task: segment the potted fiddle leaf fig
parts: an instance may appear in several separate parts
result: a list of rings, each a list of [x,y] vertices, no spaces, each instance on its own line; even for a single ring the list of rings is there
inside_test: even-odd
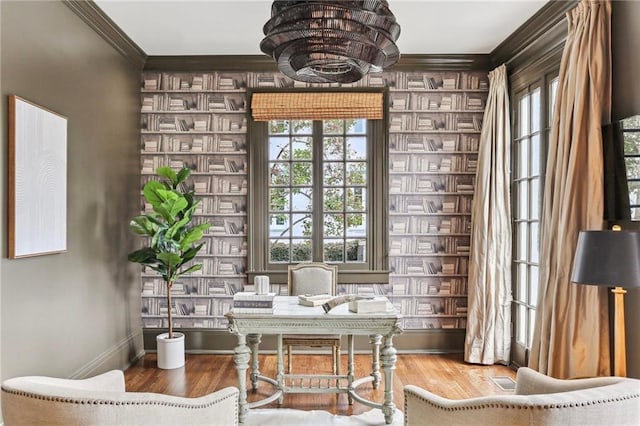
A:
[[[177,172],[168,167],[159,167],[155,173],[162,179],[149,181],[143,188],[143,194],[146,201],[153,208],[152,212],[135,217],[130,222],[131,229],[137,234],[148,237],[144,247],[128,254],[128,261],[139,263],[152,269],[161,275],[166,287],[168,322],[168,332],[156,336],[158,367],[166,369],[181,368],[184,364],[184,334],[173,331],[171,289],[176,280],[186,274],[202,269],[202,264],[190,263],[205,243],[201,243],[204,231],[209,228],[210,224],[193,225],[192,216],[199,202],[194,199],[194,191],[185,183],[191,172],[189,168],[184,168]]]

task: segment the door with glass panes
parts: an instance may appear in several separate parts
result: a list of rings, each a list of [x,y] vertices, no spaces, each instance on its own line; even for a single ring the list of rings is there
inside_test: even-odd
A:
[[[517,365],[527,365],[529,352],[532,342],[538,295],[539,276],[540,224],[544,186],[544,174],[547,150],[558,82],[557,73],[544,76],[516,93],[514,99],[512,166],[513,267],[512,342],[512,362]]]

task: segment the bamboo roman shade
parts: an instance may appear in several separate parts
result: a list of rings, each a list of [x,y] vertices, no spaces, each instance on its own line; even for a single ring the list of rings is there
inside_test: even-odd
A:
[[[314,120],[331,119],[349,119],[353,118],[372,119],[383,119],[383,92],[268,92],[266,93],[254,93],[251,102],[252,116],[255,121],[262,121],[288,119],[310,119]]]

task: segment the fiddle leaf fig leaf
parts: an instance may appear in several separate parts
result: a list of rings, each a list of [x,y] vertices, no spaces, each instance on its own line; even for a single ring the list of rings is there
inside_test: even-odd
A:
[[[128,260],[132,262],[143,264],[149,264],[157,262],[156,252],[153,249],[146,247],[133,252],[128,255]]]
[[[199,240],[203,237],[203,232],[210,227],[210,224],[202,224],[197,226],[193,228],[185,235],[180,244],[180,248],[183,250],[187,250],[193,243]]]
[[[171,183],[174,188],[177,182],[177,176],[174,170],[169,167],[165,166],[160,166],[162,167],[157,168],[156,173],[159,176],[167,178]]]
[[[183,197],[181,197],[174,200],[171,201],[173,201],[171,207],[170,212],[173,217],[177,217],[179,213],[183,211],[187,206],[188,205],[187,200]]]
[[[163,201],[158,193],[158,190],[164,190],[164,186],[160,182],[156,181],[150,181],[143,187],[143,194],[147,202],[151,204],[155,209],[155,206],[160,204]]]
[[[157,258],[165,264],[169,269],[173,269],[180,263],[181,259],[179,255],[175,253],[159,253],[158,255],[157,253]]]
[[[150,217],[144,216],[139,216],[131,220],[130,225],[131,229],[136,233],[142,235],[153,235],[157,227],[157,226]]]
[[[190,221],[190,217],[184,217],[184,218],[177,222],[168,229],[167,234],[167,238],[172,239],[174,239],[175,235]]]
[[[181,183],[185,181],[189,177],[191,173],[191,169],[190,169],[186,167],[180,170],[177,174],[175,184],[176,186]]]
[[[185,251],[184,250],[183,257],[184,263],[185,263],[193,259],[197,254],[204,244],[205,243],[202,243],[197,246],[191,248]]]
[[[172,222],[173,217],[171,214],[170,207],[172,206],[168,205],[168,203],[169,202],[165,202],[154,207],[154,210],[168,223]]]
[[[166,275],[166,269],[164,266],[160,265],[161,266],[155,265],[147,265],[148,267],[157,272],[163,276],[163,279]]]
[[[179,272],[179,275],[183,275],[191,272],[195,272],[202,269],[202,264],[194,264],[188,268]]]

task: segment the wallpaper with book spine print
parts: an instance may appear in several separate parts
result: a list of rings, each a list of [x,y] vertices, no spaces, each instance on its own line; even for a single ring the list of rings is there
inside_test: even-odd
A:
[[[175,326],[181,328],[227,328],[225,313],[229,311],[234,292],[253,290],[247,283],[247,153],[247,88],[331,87],[389,87],[389,167],[389,261],[391,272],[388,284],[343,284],[338,286],[338,294],[386,295],[403,314],[404,329],[447,328],[465,328],[468,256],[471,218],[470,213],[477,158],[478,143],[488,88],[487,72],[390,72],[371,74],[351,85],[299,83],[277,73],[251,73],[207,72],[203,73],[145,72],[142,78],[141,159],[142,185],[154,177],[155,168],[165,165],[175,168],[190,167],[196,196],[203,201],[194,216],[196,220],[213,223],[204,239],[205,245],[196,260],[204,264],[202,270],[180,280],[173,286]],[[166,327],[166,291],[161,278],[151,270],[142,270],[142,319],[145,328]],[[286,295],[286,285],[272,284],[271,291]],[[151,207],[142,204],[145,212]]]

